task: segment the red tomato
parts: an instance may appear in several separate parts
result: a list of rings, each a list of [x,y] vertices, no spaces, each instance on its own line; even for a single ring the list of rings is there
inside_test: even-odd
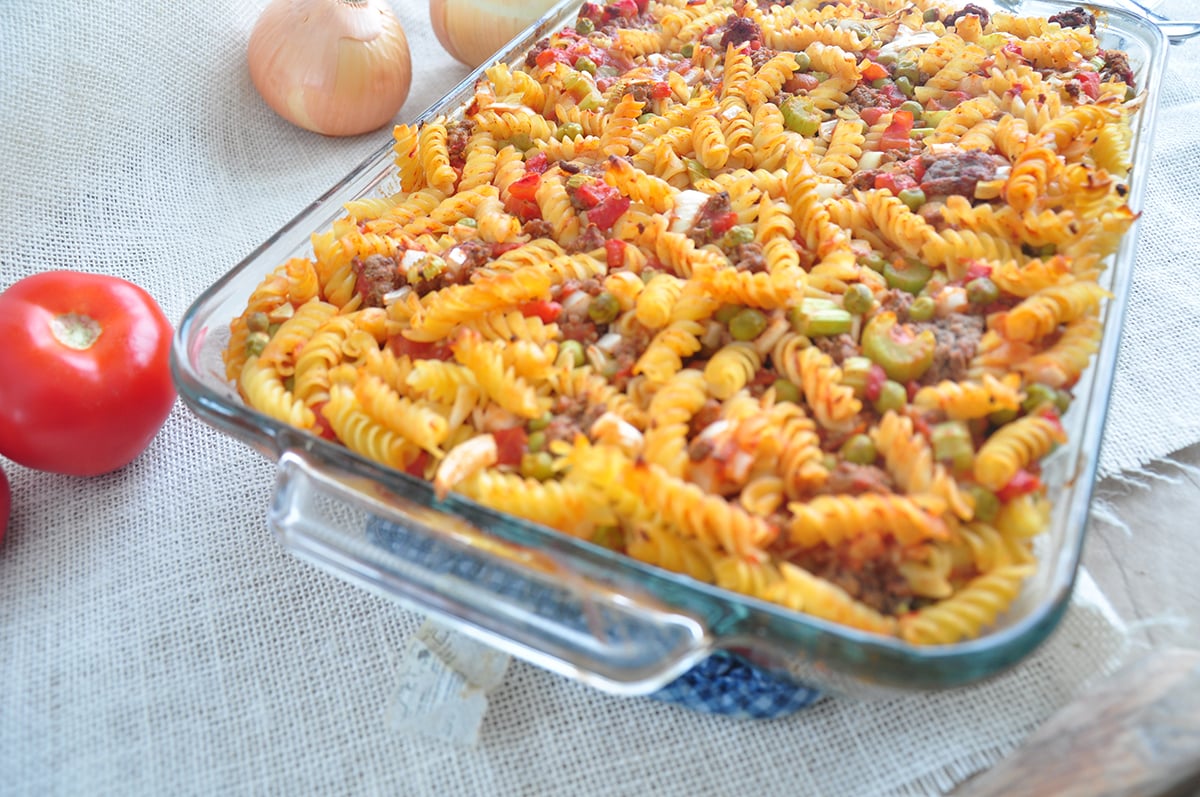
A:
[[[863,108],[860,112],[860,117],[867,125],[874,125],[879,119],[888,109],[881,107],[873,107]]]
[[[884,151],[892,149],[908,149],[910,142],[910,134],[913,127],[913,116],[909,111],[894,111],[891,122],[884,131],[879,143],[879,150]]]
[[[888,190],[897,195],[902,191],[906,189],[917,187],[917,181],[908,175],[901,173],[883,172],[876,175],[874,182],[874,188]]]
[[[0,371],[16,377],[0,381],[0,454],[28,467],[76,476],[92,476],[116,470],[131,462],[146,448],[162,426],[177,397],[168,366],[173,329],[154,299],[144,289],[116,277],[68,271],[47,271],[19,281],[0,294]]]
[[[624,241],[617,239],[609,239],[605,241],[606,261],[606,265],[609,270],[614,270],[619,268],[624,264],[625,248],[626,245]]]
[[[11,493],[9,481],[4,471],[0,467],[0,543],[2,543],[6,532],[11,510]]]
[[[524,428],[518,426],[509,428],[496,430],[492,432],[497,448],[497,465],[518,465],[527,449],[528,437]]]
[[[535,200],[537,190],[540,185],[541,179],[540,175],[535,172],[527,172],[525,175],[511,183],[509,189],[511,196],[523,200]]]
[[[1100,76],[1098,72],[1092,71],[1085,71],[1077,73],[1077,78],[1081,83],[1082,89],[1087,96],[1095,101],[1099,96]]]
[[[738,221],[737,213],[731,211],[713,219],[711,227],[712,231],[718,235],[722,235],[736,225]]]
[[[558,302],[545,300],[536,300],[520,304],[519,309],[523,316],[529,317],[536,316],[545,323],[552,323],[556,321],[561,314],[562,306]]]
[[[606,231],[610,229],[616,221],[629,207],[632,202],[629,198],[617,195],[609,198],[587,211],[588,220],[602,230]]]

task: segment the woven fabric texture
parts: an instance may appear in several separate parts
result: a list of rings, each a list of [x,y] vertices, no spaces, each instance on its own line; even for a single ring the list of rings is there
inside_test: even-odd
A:
[[[944,791],[1014,748],[1035,726],[1118,660],[1128,641],[1123,627],[1094,592],[1078,591],[1059,633],[1012,673],[968,690],[867,703],[827,699],[782,720],[736,721],[648,699],[614,698],[518,662],[491,698],[478,747],[460,748],[399,734],[384,721],[402,649],[421,618],[290,558],[264,527],[274,465],[201,422],[179,404],[147,452],[121,472],[87,481],[36,473],[5,462],[13,487],[13,516],[0,553],[0,794],[308,794],[925,794]],[[175,323],[200,293],[381,144],[387,134],[328,140],[278,119],[254,92],[245,67],[245,43],[265,0],[169,4],[96,0],[86,4],[0,3],[0,174],[0,286],[42,270],[63,268],[120,275],[147,288]],[[1197,179],[1200,43],[1172,50],[1134,286],[1101,466],[1107,475],[1142,465],[1200,439],[1200,345],[1200,242],[1192,217],[1200,201]],[[414,56],[413,90],[397,121],[413,118],[469,72],[439,48],[420,0],[394,0]],[[1194,10],[1183,0],[1161,4],[1167,14]]]

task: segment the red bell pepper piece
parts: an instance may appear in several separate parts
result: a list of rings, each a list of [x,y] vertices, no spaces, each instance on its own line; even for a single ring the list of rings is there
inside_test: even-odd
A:
[[[1034,492],[1041,487],[1040,478],[1026,470],[1022,469],[1015,474],[1005,486],[995,493],[1002,502],[1007,502],[1019,496]]]

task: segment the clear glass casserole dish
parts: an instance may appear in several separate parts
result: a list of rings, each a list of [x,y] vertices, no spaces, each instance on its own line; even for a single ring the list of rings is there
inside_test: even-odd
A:
[[[1075,400],[1063,421],[1070,439],[1044,462],[1042,477],[1055,501],[1049,529],[1038,541],[1039,566],[999,625],[978,639],[926,648],[842,626],[704,584],[480,505],[455,494],[438,501],[430,483],[372,462],[345,448],[275,420],[246,406],[225,374],[222,353],[229,340],[229,322],[243,312],[252,291],[279,263],[311,252],[310,237],[344,215],[345,202],[396,191],[391,137],[377,151],[198,298],[179,325],[172,356],[173,374],[184,402],[204,421],[279,462],[268,523],[291,552],[355,584],[388,597],[545,668],[617,694],[652,694],[716,653],[732,653],[765,673],[834,694],[859,697],[963,686],[1003,672],[1033,651],[1051,634],[1068,606],[1088,522],[1088,512],[1136,249],[1137,223],[1123,238],[1100,282],[1114,295],[1102,312],[1104,333],[1094,361],[1073,389]],[[1128,204],[1136,212],[1143,202],[1159,85],[1166,56],[1165,37],[1152,23],[1120,11],[1098,12],[1100,45],[1127,53],[1143,101],[1134,119]],[[558,5],[496,57],[512,65],[520,61],[535,42],[573,20],[580,2],[569,0]],[[482,69],[468,77],[416,121],[449,114],[469,101]],[[1048,17],[1072,7],[1068,2],[1003,3],[1003,10]]]

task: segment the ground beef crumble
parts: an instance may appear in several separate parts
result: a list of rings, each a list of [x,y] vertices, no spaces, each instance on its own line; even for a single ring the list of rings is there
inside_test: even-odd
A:
[[[920,380],[921,384],[932,385],[944,380],[962,381],[976,352],[984,330],[984,318],[976,315],[953,314],[930,322],[913,323],[913,329],[918,335],[925,329],[933,329],[936,341],[936,346],[933,365]]]

